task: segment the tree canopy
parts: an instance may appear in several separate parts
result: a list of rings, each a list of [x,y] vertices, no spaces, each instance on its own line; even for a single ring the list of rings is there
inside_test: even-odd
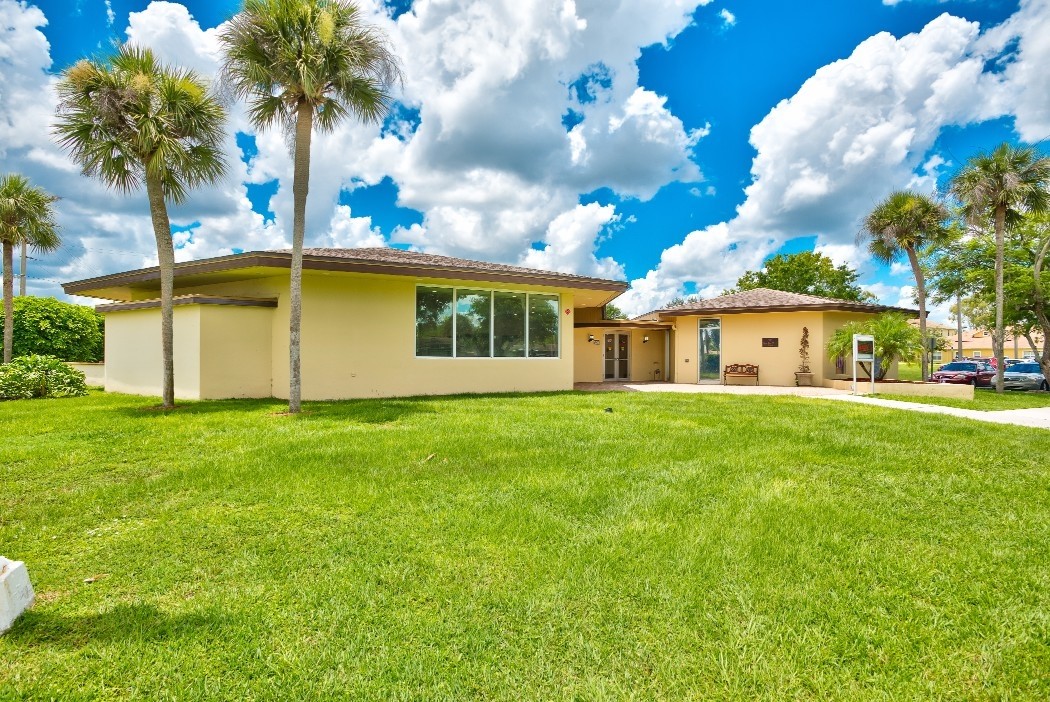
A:
[[[759,288],[765,288],[852,301],[869,301],[874,299],[872,295],[862,290],[857,284],[858,273],[845,264],[837,266],[829,257],[814,251],[791,254],[779,254],[767,260],[760,271],[748,271],[738,279],[735,288],[725,291],[729,294]]]

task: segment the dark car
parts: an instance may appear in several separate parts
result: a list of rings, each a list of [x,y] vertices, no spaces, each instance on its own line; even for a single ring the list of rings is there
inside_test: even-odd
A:
[[[1013,364],[1006,368],[1004,375],[1004,389],[1013,390],[1048,390],[1048,384],[1039,364],[1033,362]]]
[[[968,361],[955,361],[941,366],[932,376],[933,382],[959,384],[968,384],[976,386],[987,387],[991,385],[995,376],[995,370],[990,364]]]

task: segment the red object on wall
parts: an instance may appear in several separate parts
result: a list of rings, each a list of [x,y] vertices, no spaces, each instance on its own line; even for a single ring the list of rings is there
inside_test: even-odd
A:
[[[568,315],[572,314],[571,313],[571,308],[566,308],[565,310],[565,314]]]

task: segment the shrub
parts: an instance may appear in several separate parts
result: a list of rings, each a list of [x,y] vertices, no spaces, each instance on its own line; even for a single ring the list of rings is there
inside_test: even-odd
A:
[[[63,361],[98,362],[104,358],[104,329],[103,316],[90,307],[63,302],[49,297],[18,296],[14,300],[13,356],[17,357],[37,354],[54,356]],[[0,332],[5,324],[0,314]]]
[[[53,356],[30,355],[17,358],[8,364],[0,365],[0,399],[29,399],[39,397],[69,397],[82,396],[87,394],[84,374]]]

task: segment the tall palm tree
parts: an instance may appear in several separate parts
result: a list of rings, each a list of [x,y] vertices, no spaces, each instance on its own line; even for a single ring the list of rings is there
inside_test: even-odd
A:
[[[242,11],[231,19],[220,36],[225,52],[222,78],[232,93],[248,102],[248,116],[259,129],[279,125],[294,137],[293,214],[292,259],[290,276],[289,411],[296,414],[301,408],[300,334],[302,310],[302,264],[312,131],[330,132],[341,121],[351,115],[367,123],[379,122],[386,114],[392,101],[389,89],[402,78],[399,64],[384,33],[363,21],[359,8],[347,0],[245,0]]]
[[[165,408],[174,406],[173,311],[174,251],[167,205],[186,201],[188,189],[219,180],[227,171],[222,148],[225,111],[202,78],[192,71],[162,64],[149,49],[124,44],[105,61],[81,60],[65,70],[58,85],[59,106],[55,135],[84,173],[121,192],[130,193],[145,184],[156,242],[161,281],[162,345],[163,367],[162,401]]]
[[[13,351],[13,251],[15,246],[25,244],[44,252],[56,250],[61,244],[54,216],[53,204],[58,198],[37,187],[32,186],[26,177],[16,174],[0,175],[0,241],[3,251],[3,306],[4,310],[3,363],[11,362]]]
[[[1004,322],[1004,253],[1006,228],[1016,226],[1026,213],[1042,213],[1050,210],[1050,158],[1042,156],[1032,147],[1003,143],[990,152],[972,157],[952,181],[951,192],[962,202],[965,215],[970,222],[977,223],[989,218],[994,222],[996,250],[995,259],[995,332],[994,345],[997,361],[996,390],[1003,393],[1005,327]]]
[[[919,312],[919,330],[923,345],[927,344],[926,319],[927,292],[924,272],[919,260],[919,251],[947,243],[948,231],[945,222],[950,216],[946,207],[930,196],[908,191],[897,191],[892,193],[869,213],[863,222],[862,231],[870,239],[869,252],[877,259],[886,263],[892,262],[903,254],[907,257],[915,279]],[[925,349],[921,355],[922,380],[928,380],[928,355]]]

